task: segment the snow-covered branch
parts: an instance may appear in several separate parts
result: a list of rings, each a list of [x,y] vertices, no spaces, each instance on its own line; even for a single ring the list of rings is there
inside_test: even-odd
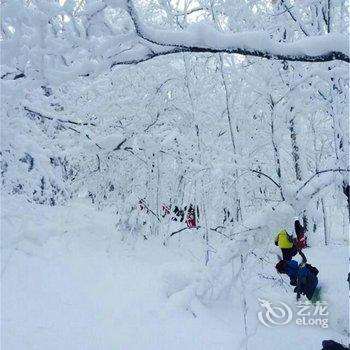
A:
[[[348,36],[337,33],[304,38],[293,43],[283,43],[274,41],[267,32],[261,31],[234,33],[228,33],[220,32],[211,26],[205,24],[199,23],[191,25],[188,30],[175,31],[155,29],[143,23],[139,17],[132,0],[127,0],[127,10],[134,24],[137,35],[147,41],[158,46],[168,48],[168,53],[181,52],[187,52],[234,53],[249,56],[253,56],[270,59],[279,60],[311,62],[322,62],[334,60],[341,60],[346,62],[350,62]],[[158,50],[154,50],[154,55],[157,51]]]
[[[206,22],[192,23],[184,29],[159,29],[145,22],[136,9],[132,0],[101,0],[95,1],[81,11],[73,11],[67,3],[63,7],[56,4],[48,7],[42,7],[39,2],[33,1],[29,7],[22,3],[21,11],[17,12],[10,4],[3,4],[3,34],[1,42],[2,60],[2,72],[0,76],[2,81],[20,81],[25,80],[38,81],[48,84],[58,84],[80,77],[93,77],[118,65],[131,65],[147,61],[156,57],[186,52],[197,53],[221,53],[238,54],[274,60],[312,62],[323,62],[335,60],[350,62],[348,36],[337,32],[316,36],[309,35],[293,42],[282,42],[263,30],[234,32],[230,31],[221,31]],[[123,19],[113,23],[113,16]],[[126,25],[127,17],[130,17],[132,21]],[[292,19],[301,23],[294,15]],[[114,16],[109,14],[114,10]]]
[[[330,173],[338,173],[350,172],[350,169],[343,169],[337,168],[339,169],[327,169],[319,171],[318,171],[309,178],[296,192],[296,196],[298,196],[301,191],[309,184],[310,184],[313,179],[320,176],[321,174]],[[323,186],[321,187],[324,187],[324,183]]]

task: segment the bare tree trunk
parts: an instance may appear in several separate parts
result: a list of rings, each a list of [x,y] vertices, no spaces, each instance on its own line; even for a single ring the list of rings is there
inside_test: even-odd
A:
[[[321,202],[322,209],[323,215],[324,232],[324,241],[325,245],[328,245],[328,242],[329,240],[327,227],[326,214],[325,209],[324,200],[322,197]]]
[[[156,213],[158,218],[160,218],[160,204],[159,199],[160,195],[159,193],[161,184],[160,183],[160,170],[159,153],[157,156],[157,180],[156,199]],[[160,223],[158,222],[156,222],[156,229],[155,231],[156,235],[159,235],[160,227]]]
[[[279,151],[275,140],[275,136],[274,115],[274,109],[275,105],[273,101],[272,96],[270,96],[270,107],[271,111],[270,116],[271,139],[272,144],[274,153],[275,164],[276,172],[278,178],[278,182],[280,191],[281,198],[284,202],[285,198],[283,192],[282,181],[282,177],[280,159]]]
[[[330,33],[331,31],[331,0],[327,0],[327,18],[326,22],[327,26],[327,33]]]
[[[235,138],[235,133],[238,133],[238,128],[237,123],[233,122],[234,117],[233,117],[230,106],[230,97],[226,74],[224,72],[223,54],[220,53],[218,56],[219,58],[219,64],[221,77],[225,95],[226,111],[228,122],[233,153],[235,156],[237,153]],[[235,201],[236,223],[243,219],[241,204],[241,200],[240,200],[236,182],[235,181],[234,186]],[[210,2],[211,16],[213,21],[215,25],[219,30],[222,29],[219,21],[215,13],[213,6],[213,2],[211,0]],[[235,171],[235,178],[238,179],[239,175],[237,168]],[[234,161],[235,165],[237,163],[235,159]]]
[[[203,164],[201,144],[201,137],[200,130],[197,118],[195,105],[191,90],[189,83],[189,77],[190,79],[188,68],[188,62],[184,54],[183,56],[186,76],[185,83],[188,94],[190,100],[192,112],[192,118],[194,126],[197,139],[198,162],[201,166]],[[207,265],[209,261],[209,254],[210,250],[209,243],[209,229],[207,221],[206,208],[206,202],[205,189],[203,177],[205,175],[202,175],[201,179],[201,189],[200,187],[202,201],[201,205],[202,211],[202,215],[204,219],[204,225],[205,233],[204,237],[206,242],[206,246],[205,263]]]
[[[295,118],[293,115],[289,121],[289,127],[291,140],[292,146],[292,155],[294,163],[295,176],[298,181],[301,181],[302,179],[301,171],[299,161],[300,159],[299,148],[297,144],[297,137],[295,129]],[[290,112],[294,111],[293,110],[293,107],[292,106]]]
[[[230,134],[232,147],[234,156],[237,152],[235,138],[235,133],[233,123],[233,119],[230,106],[230,101],[228,88],[225,74],[223,68],[223,59],[222,54],[219,54],[220,71],[225,94],[226,109],[226,113],[228,120]],[[236,223],[243,219],[242,216],[241,200],[240,200],[236,182],[234,184],[235,201]],[[235,178],[238,179],[239,175],[237,168],[235,171]],[[235,126],[236,130],[238,133],[237,123]],[[236,160],[234,160],[234,164],[237,164]]]
[[[241,264],[242,270],[240,274],[241,284],[242,288],[243,304],[243,316],[244,322],[245,342],[245,349],[247,350],[248,348],[248,324],[247,319],[248,309],[247,304],[245,287],[242,275],[244,272],[244,261],[242,253],[240,257],[241,259]]]

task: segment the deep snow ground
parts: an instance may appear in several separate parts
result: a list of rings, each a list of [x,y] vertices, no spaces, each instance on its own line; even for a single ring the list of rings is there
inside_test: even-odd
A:
[[[295,299],[290,289],[273,270],[275,254],[266,254],[264,263],[253,258],[247,265],[243,283],[245,287],[244,294],[241,281],[226,293],[204,305],[198,300],[193,300],[189,309],[181,291],[205,273],[202,263],[203,247],[200,239],[194,232],[174,238],[165,248],[157,239],[147,241],[135,240],[131,237],[124,242],[115,228],[111,211],[99,212],[81,202],[66,208],[26,205],[15,199],[7,199],[6,206],[2,208],[1,323],[1,348],[5,350],[63,350],[160,350],[164,349],[191,350],[280,349],[321,349],[321,340],[330,338],[347,344],[348,316],[348,292],[346,278],[348,267],[348,247],[335,244],[327,247],[322,246],[308,249],[306,253],[310,262],[319,268],[324,300],[329,302],[329,328],[323,329],[318,326],[298,326],[293,323],[271,329],[259,324],[257,317],[260,307],[257,298],[262,297],[274,302],[284,301],[295,310]],[[245,299],[247,303],[247,326],[248,342],[245,337],[243,305]]]

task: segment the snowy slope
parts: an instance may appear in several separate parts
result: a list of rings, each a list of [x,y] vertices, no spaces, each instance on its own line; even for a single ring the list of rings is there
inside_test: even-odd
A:
[[[204,274],[201,240],[191,233],[175,239],[165,247],[157,240],[139,241],[131,239],[121,242],[121,235],[116,231],[112,212],[99,212],[83,203],[77,203],[68,207],[55,207],[24,205],[18,200],[3,197],[2,220],[2,294],[1,299],[2,315],[2,349],[21,350],[47,349],[102,350],[118,349],[137,350],[178,349],[198,350],[255,349],[262,348],[271,349],[321,349],[321,340],[330,338],[347,343],[348,312],[345,306],[348,301],[346,277],[348,252],[345,246],[315,247],[306,251],[310,262],[319,268],[325,299],[329,302],[330,326],[327,330],[317,327],[302,327],[291,324],[272,329],[259,324],[257,314],[260,308],[257,298],[264,297],[274,301],[285,301],[295,308],[294,297],[286,283],[282,285],[273,269],[275,254],[268,254],[265,263],[253,258],[247,262],[244,278],[225,293],[205,304],[196,299],[188,302],[185,291],[198,277]],[[247,342],[245,337],[243,305],[244,298],[247,302]],[[277,282],[268,278],[276,276]]]

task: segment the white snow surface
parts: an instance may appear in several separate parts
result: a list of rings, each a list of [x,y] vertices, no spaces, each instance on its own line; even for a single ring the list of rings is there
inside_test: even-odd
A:
[[[169,240],[167,245],[163,246],[160,239],[143,240],[117,232],[112,211],[98,211],[86,203],[78,202],[65,207],[50,207],[42,205],[24,204],[20,199],[4,196],[2,200],[1,298],[2,350],[42,349],[59,350],[106,350],[117,349],[136,350],[179,349],[183,350],[294,349],[320,350],[323,339],[333,339],[347,344],[348,314],[348,288],[346,280],[348,268],[348,248],[340,243],[327,246],[315,246],[305,251],[310,263],[318,267],[320,271],[319,277],[324,299],[329,303],[329,328],[299,326],[292,324],[271,329],[259,324],[257,314],[260,309],[258,296],[274,302],[285,301],[295,310],[295,297],[288,283],[281,284],[281,280],[274,270],[276,252],[271,241],[271,251],[266,253],[262,262],[254,257],[245,264],[244,280],[233,282],[227,290],[203,303],[193,295],[193,285],[206,275],[210,269],[203,266],[203,243],[197,231],[185,231]],[[247,305],[247,336],[245,338],[243,304],[245,298]],[[226,243],[217,241],[215,245],[219,252]],[[231,263],[224,268],[230,277]]]

